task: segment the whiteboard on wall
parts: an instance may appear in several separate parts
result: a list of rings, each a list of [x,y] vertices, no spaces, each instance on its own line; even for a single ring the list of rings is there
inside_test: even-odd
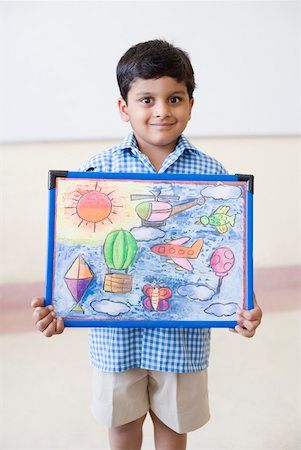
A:
[[[189,52],[194,67],[197,85],[193,115],[186,131],[187,136],[295,135],[300,132],[300,42],[300,3],[294,1],[250,2],[153,1],[85,2],[0,2],[1,69],[0,74],[0,141],[5,142],[108,139],[123,137],[130,127],[121,121],[117,108],[118,89],[115,75],[116,63],[127,49],[138,42],[158,38],[165,39]]]

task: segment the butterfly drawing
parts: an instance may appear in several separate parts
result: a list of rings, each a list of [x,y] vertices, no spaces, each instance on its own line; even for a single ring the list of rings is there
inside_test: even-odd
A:
[[[158,285],[153,286],[147,283],[143,288],[143,293],[147,296],[143,300],[143,304],[145,308],[150,311],[166,311],[169,307],[169,303],[168,299],[172,296],[172,292],[170,288],[166,287],[162,287]]]

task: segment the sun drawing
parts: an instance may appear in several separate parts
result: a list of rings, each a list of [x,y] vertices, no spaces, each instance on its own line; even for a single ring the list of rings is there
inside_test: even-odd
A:
[[[75,205],[66,207],[66,209],[75,209],[75,211],[71,213],[72,216],[77,215],[79,219],[78,228],[83,224],[86,225],[92,224],[94,232],[96,231],[96,224],[98,223],[105,224],[106,219],[112,224],[111,215],[118,213],[113,209],[123,207],[120,205],[113,204],[114,199],[110,197],[114,191],[107,193],[101,192],[102,188],[98,186],[98,181],[96,185],[90,190],[81,191],[77,190],[73,199]]]

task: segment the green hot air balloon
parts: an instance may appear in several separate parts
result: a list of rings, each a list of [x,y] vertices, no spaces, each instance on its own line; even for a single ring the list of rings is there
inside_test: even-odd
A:
[[[104,257],[109,270],[109,273],[105,276],[104,285],[104,291],[117,292],[123,293],[130,292],[132,288],[132,276],[127,274],[129,266],[133,264],[138,249],[136,241],[132,234],[128,231],[120,229],[112,232],[107,235],[104,245]],[[110,273],[113,270],[125,270],[126,274]]]
[[[104,255],[107,265],[109,269],[120,270],[126,270],[132,265],[137,253],[138,247],[135,239],[131,233],[127,231],[121,229],[112,232],[108,234],[104,244]]]

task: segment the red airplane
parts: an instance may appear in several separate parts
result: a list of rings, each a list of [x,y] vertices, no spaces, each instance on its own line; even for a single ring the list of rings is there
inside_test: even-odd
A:
[[[198,240],[190,247],[186,247],[182,245],[188,241],[191,237],[182,237],[169,241],[164,244],[159,244],[151,247],[151,251],[161,256],[168,257],[175,263],[179,266],[187,270],[193,271],[193,267],[187,259],[196,259],[198,256],[203,246],[203,239]]]

